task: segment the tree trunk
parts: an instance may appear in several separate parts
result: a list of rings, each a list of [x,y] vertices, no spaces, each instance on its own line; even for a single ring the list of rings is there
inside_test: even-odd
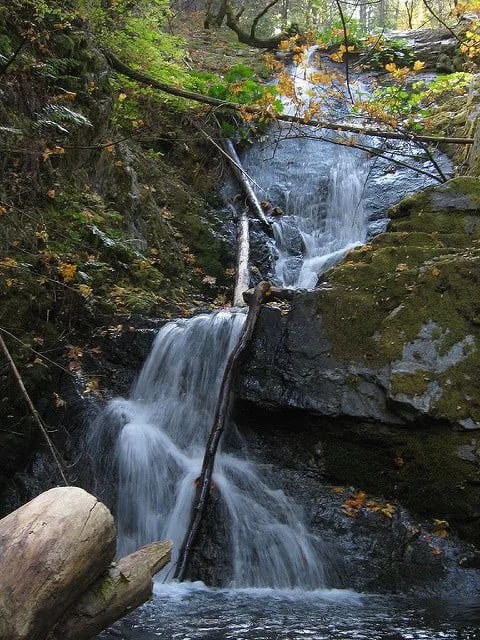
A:
[[[93,496],[78,487],[59,487],[47,491],[7,516],[0,521],[1,572],[0,577],[0,640],[88,640],[120,617],[147,600],[152,594],[152,576],[170,560],[171,542],[152,543],[110,566],[115,554],[115,524],[109,510]]]
[[[209,438],[207,443],[193,507],[190,523],[181,548],[174,577],[181,581],[185,579],[188,566],[203,518],[209,496],[215,458],[218,447],[229,413],[232,386],[241,357],[250,341],[264,301],[269,294],[271,286],[270,282],[261,282],[256,286],[249,304],[249,309],[246,321],[239,339],[229,358],[222,381],[215,416]]]
[[[242,167],[241,162],[234,146],[230,139],[226,139],[224,143],[227,156],[231,161],[230,164],[234,174],[244,191],[253,213],[264,226],[269,231],[271,226],[265,215],[249,179]]]
[[[115,527],[113,518],[106,506],[91,495],[78,487],[62,487],[49,490],[7,516],[0,521],[0,546],[2,558],[0,581],[0,637],[4,640],[28,640],[44,638],[69,606],[76,601],[91,583],[107,570],[115,552]]]

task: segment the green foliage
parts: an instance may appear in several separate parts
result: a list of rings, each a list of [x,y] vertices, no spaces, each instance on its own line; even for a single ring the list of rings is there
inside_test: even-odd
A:
[[[316,39],[320,45],[330,46],[344,43],[345,35],[343,25],[341,20],[337,20],[327,27],[322,27],[322,30],[316,35]],[[346,25],[348,44],[360,46],[366,35],[365,25],[355,18],[346,19]]]
[[[471,73],[461,72],[457,72],[451,74],[438,76],[424,87],[422,93],[422,103],[429,106],[441,100],[443,101],[454,95],[462,95],[466,93],[473,77]]]
[[[416,58],[413,49],[406,41],[389,39],[382,35],[378,36],[371,36],[362,42],[362,45],[365,49],[367,57],[366,61],[369,67],[376,69],[383,69],[386,64],[393,63],[399,66],[410,66],[415,62]]]

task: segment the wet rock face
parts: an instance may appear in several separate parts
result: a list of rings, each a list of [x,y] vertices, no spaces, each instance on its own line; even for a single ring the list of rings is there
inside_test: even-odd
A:
[[[450,533],[449,523],[439,519],[423,520],[414,516],[392,499],[388,500],[372,493],[340,484],[339,476],[333,478],[338,484],[329,484],[326,468],[329,463],[330,430],[335,427],[325,421],[315,423],[300,412],[264,412],[242,405],[237,408],[237,420],[247,437],[247,457],[262,466],[262,474],[271,487],[285,492],[302,508],[309,531],[316,537],[320,556],[323,560],[327,586],[335,588],[351,588],[361,591],[397,593],[416,592],[447,593],[453,588],[469,594],[480,588],[480,572],[474,570],[479,558],[473,546],[459,540]],[[210,504],[190,571],[190,578],[203,580],[218,587],[229,583],[230,578],[228,518],[222,510],[222,496],[217,493]],[[346,424],[343,436],[348,437]]]
[[[457,53],[459,44],[452,32],[444,28],[437,29],[420,29],[404,31],[396,31],[387,33],[388,38],[402,41],[406,41],[413,50],[417,59],[425,63],[426,68],[435,70],[441,73],[446,73],[453,72],[453,59]]]
[[[480,391],[477,383],[480,364],[480,313],[477,302],[480,282],[480,181],[473,178],[459,178],[406,199],[391,211],[392,218],[388,230],[363,247],[349,253],[343,263],[324,275],[330,286],[295,295],[288,315],[266,306],[239,378],[237,391],[240,403],[274,411],[299,410],[301,424],[314,420],[322,441],[326,474],[336,480],[399,499],[418,513],[449,520],[462,536],[480,543],[480,469],[475,431],[480,428]]]

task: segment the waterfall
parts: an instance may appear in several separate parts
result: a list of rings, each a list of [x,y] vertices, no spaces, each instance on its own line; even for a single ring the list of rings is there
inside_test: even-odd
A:
[[[195,481],[200,473],[205,446],[213,421],[220,385],[227,361],[243,325],[245,314],[238,311],[224,311],[169,323],[161,329],[129,399],[114,399],[92,427],[91,448],[97,460],[110,460],[101,482],[108,484],[118,476],[118,521],[119,555],[124,555],[153,540],[172,539],[176,554],[180,548],[188,523],[195,490]],[[321,558],[321,541],[307,531],[301,510],[280,489],[272,489],[255,464],[240,456],[220,450],[215,458],[214,489],[218,497],[218,510],[226,535],[223,552],[231,561],[229,584],[236,587],[252,586],[317,588],[324,585],[324,573]]]
[[[258,197],[282,208],[283,215],[273,221],[273,280],[278,286],[301,289],[315,288],[319,276],[342,258],[351,249],[364,243],[366,239],[368,218],[364,200],[364,189],[369,169],[366,153],[347,146],[333,144],[338,134],[330,132],[315,140],[309,127],[282,124],[276,127],[267,141],[256,145],[246,151],[243,160],[246,171],[264,191],[257,191]],[[311,99],[321,104],[328,92],[328,86],[315,84],[311,79],[314,72],[316,47],[312,47],[307,54],[307,62],[292,69],[296,95],[307,107]],[[348,117],[348,102],[336,99],[336,116]],[[284,108],[287,113],[295,112],[293,101],[286,99]]]

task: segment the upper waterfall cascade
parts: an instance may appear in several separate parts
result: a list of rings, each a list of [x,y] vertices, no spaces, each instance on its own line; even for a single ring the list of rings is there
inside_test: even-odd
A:
[[[296,289],[312,289],[317,285],[318,277],[342,259],[348,251],[364,243],[370,237],[386,229],[388,208],[406,195],[436,182],[434,178],[417,173],[417,169],[427,171],[432,168],[423,150],[408,142],[384,141],[357,135],[354,141],[359,147],[372,146],[389,157],[369,156],[365,150],[349,145],[350,139],[344,136],[342,145],[337,143],[342,139],[336,131],[315,131],[306,125],[284,124],[276,125],[266,140],[253,146],[245,151],[242,159],[246,172],[253,180],[257,196],[282,210],[284,214],[273,220],[272,271],[269,275],[278,286]],[[306,105],[313,99],[318,105],[328,101],[335,114],[321,114],[326,120],[349,121],[350,96],[356,97],[368,92],[368,88],[357,78],[352,77],[350,87],[335,86],[336,92],[345,94],[343,99],[327,97],[331,88],[315,82],[316,56],[314,47],[308,52],[307,61],[291,69],[297,100]],[[302,107],[286,98],[285,111],[302,115]],[[446,175],[451,171],[450,162],[444,157],[436,159]],[[411,168],[398,171],[394,159],[405,160],[405,155]]]

